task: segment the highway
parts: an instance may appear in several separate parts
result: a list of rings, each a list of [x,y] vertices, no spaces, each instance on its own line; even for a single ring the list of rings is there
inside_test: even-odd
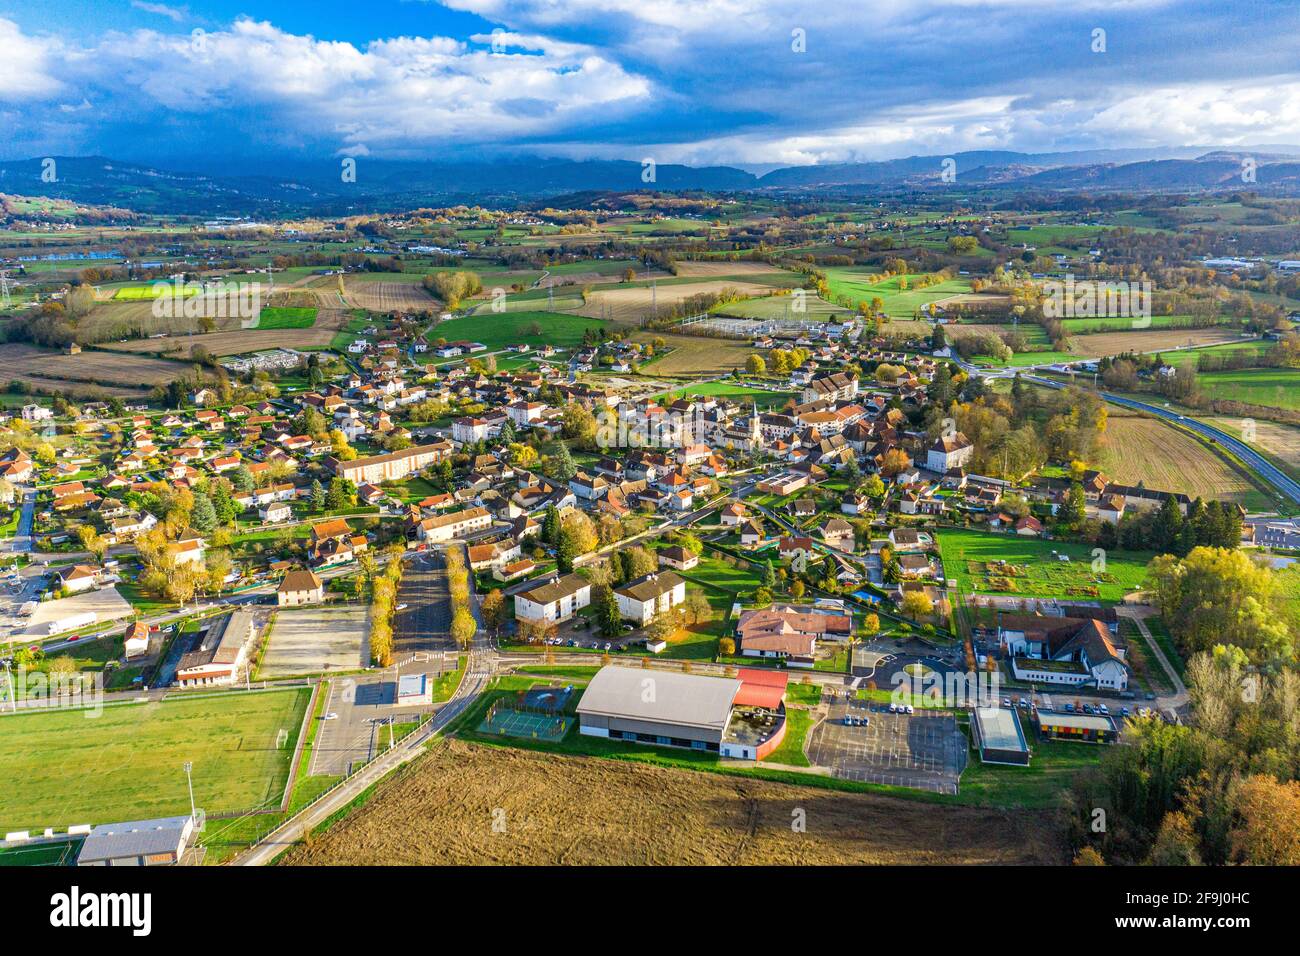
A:
[[[1300,484],[1286,475],[1248,445],[1224,431],[1192,418],[1182,415],[1160,406],[1134,400],[1110,393],[1100,392],[1101,396],[1111,403],[1158,417],[1189,429],[1206,438],[1215,442],[1235,455],[1261,478],[1279,492],[1279,498],[1285,497],[1300,505]],[[1027,374],[1024,380],[1055,389],[1064,389],[1065,383]]]

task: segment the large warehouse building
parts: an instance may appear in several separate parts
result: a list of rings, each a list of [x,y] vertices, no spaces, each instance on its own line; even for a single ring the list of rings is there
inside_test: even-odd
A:
[[[645,744],[702,750],[737,759],[760,760],[779,745],[785,734],[784,696],[787,674],[742,669],[737,678],[721,678],[611,666],[603,667],[592,679],[576,708],[581,734]]]

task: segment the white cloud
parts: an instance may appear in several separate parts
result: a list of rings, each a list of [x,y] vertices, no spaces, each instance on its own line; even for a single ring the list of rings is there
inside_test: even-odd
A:
[[[57,40],[25,36],[14,21],[0,18],[0,76],[0,101],[19,102],[27,99],[55,95],[63,90],[63,85],[53,74],[61,45]]]
[[[131,6],[139,10],[168,18],[179,23],[187,18],[189,12],[185,9],[172,7],[165,4],[148,2],[144,0],[132,0]]]
[[[110,102],[114,122],[158,122],[246,109],[263,109],[270,134],[322,141],[332,150],[367,146],[370,150],[425,149],[447,143],[507,144],[522,137],[547,136],[617,118],[646,103],[652,88],[650,82],[625,70],[590,46],[525,35],[510,35],[503,52],[447,38],[404,37],[375,41],[363,47],[288,33],[269,23],[240,19],[225,30],[182,35],[144,30],[107,34],[91,47],[63,50],[61,69],[71,87],[95,100]],[[16,50],[22,69],[0,64],[0,98],[51,97],[62,90],[56,82],[39,82],[45,42],[22,36],[13,24],[0,20],[0,46]]]

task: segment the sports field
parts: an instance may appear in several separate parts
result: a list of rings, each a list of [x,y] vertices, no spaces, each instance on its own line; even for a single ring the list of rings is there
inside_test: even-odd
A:
[[[310,691],[297,689],[249,693],[229,692],[157,702],[106,707],[98,717],[87,717],[83,710],[19,714],[0,719],[0,831],[139,820],[189,812],[184,762],[191,761],[195,804],[210,813],[246,809],[280,801]],[[282,747],[276,747],[281,729],[288,732]]]
[[[945,529],[936,534],[946,578],[965,594],[1011,594],[1081,600],[1119,601],[1124,595],[1140,588],[1151,554],[1113,551],[1106,554],[1104,566],[1094,570],[1095,559],[1090,546],[1073,542],[1051,541],[1016,535]]]

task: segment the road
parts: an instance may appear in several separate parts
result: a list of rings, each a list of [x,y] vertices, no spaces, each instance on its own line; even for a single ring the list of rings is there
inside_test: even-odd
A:
[[[417,757],[428,742],[475,701],[486,688],[494,670],[495,660],[485,642],[485,636],[476,636],[464,677],[452,697],[440,707],[433,718],[417,731],[377,757],[320,799],[287,821],[231,863],[238,866],[259,866],[269,864],[280,854],[302,839],[304,834],[347,806],[366,789],[397,768]]]
[[[1192,418],[1182,415],[1160,406],[1135,400],[1110,393],[1100,392],[1101,396],[1111,403],[1158,417],[1193,431],[1225,448],[1247,465],[1265,482],[1277,490],[1280,497],[1288,498],[1295,503],[1300,503],[1300,484],[1287,476],[1251,447],[1226,432]],[[1028,381],[1055,389],[1063,389],[1066,384],[1037,376],[1023,376]]]

